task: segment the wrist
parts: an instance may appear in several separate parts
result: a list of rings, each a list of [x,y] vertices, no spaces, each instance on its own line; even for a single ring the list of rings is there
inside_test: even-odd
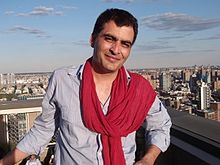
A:
[[[146,162],[147,165],[153,165],[159,155],[161,151],[157,146],[153,145],[149,146],[146,153],[142,159],[145,163]]]

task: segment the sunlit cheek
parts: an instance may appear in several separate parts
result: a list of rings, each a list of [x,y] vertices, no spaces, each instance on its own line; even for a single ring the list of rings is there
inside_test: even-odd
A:
[[[122,55],[125,60],[127,59],[130,53],[130,50],[125,49],[122,51]]]
[[[112,48],[112,43],[106,42],[104,42],[103,47],[103,49],[108,49],[108,50]]]

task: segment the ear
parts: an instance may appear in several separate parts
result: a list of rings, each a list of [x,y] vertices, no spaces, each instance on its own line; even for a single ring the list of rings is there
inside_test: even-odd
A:
[[[91,33],[90,38],[90,45],[93,49],[94,47],[95,38],[94,37]]]

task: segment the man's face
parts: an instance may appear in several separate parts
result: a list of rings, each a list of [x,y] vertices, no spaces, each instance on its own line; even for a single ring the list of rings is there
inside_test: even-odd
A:
[[[90,41],[91,45],[94,49],[93,60],[93,66],[95,70],[101,73],[106,73],[117,72],[120,67],[124,64],[128,57],[130,53],[134,36],[134,34],[133,27],[129,26],[125,26],[119,27],[112,21],[108,22],[104,26],[103,30],[96,36],[92,36]]]

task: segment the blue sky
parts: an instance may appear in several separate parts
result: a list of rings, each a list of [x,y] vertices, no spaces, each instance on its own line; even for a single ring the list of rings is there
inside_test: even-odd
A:
[[[92,55],[92,49],[89,45],[89,38],[95,21],[98,15],[107,8],[121,8],[129,11],[139,20],[139,32],[137,40],[132,50],[131,55],[126,64],[126,68],[145,68],[202,65],[220,65],[220,0],[87,0],[22,0],[0,0],[0,73],[7,73],[12,72],[16,73],[25,72],[52,71],[57,68],[72,65],[76,66],[84,62],[84,60]]]

